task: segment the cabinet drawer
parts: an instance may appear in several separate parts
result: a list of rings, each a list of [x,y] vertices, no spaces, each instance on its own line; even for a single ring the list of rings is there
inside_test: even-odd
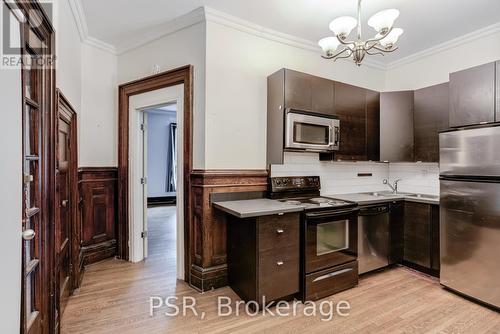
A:
[[[259,253],[259,296],[266,296],[266,300],[271,300],[297,293],[299,290],[299,250],[298,246],[291,246],[280,249],[272,249],[268,251]]]
[[[358,262],[354,261],[343,265],[328,269],[312,274],[306,276],[305,283],[304,300],[317,300],[322,298],[353,287],[358,284]]]
[[[300,240],[300,227],[299,223],[300,217],[298,213],[292,213],[290,214],[279,215],[260,217],[258,223],[258,248],[260,253],[266,252],[273,249],[281,250],[285,247],[296,247],[298,248]]]

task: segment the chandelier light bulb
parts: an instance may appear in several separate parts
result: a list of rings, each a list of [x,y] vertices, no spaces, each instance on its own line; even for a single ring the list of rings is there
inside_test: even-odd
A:
[[[401,35],[403,34],[404,30],[400,28],[394,28],[389,34],[380,41],[380,44],[384,47],[388,49],[392,48],[398,40]]]
[[[323,50],[327,55],[331,54],[335,51],[336,51],[340,43],[337,37],[328,37],[321,39],[318,43],[318,44]]]
[[[387,9],[379,12],[373,15],[368,21],[368,25],[373,28],[379,33],[383,33],[390,29],[394,24],[395,20],[399,17],[399,11],[396,9]]]
[[[332,21],[329,26],[330,30],[334,32],[336,36],[340,36],[342,38],[346,38],[357,25],[357,21],[355,18],[348,16],[342,16],[344,17],[339,17]]]

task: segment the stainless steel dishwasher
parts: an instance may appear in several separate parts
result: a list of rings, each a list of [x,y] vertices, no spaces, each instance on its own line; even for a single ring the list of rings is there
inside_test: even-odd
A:
[[[388,203],[381,205],[376,205],[361,207],[358,216],[358,252],[359,272],[360,274],[388,266],[389,244],[389,227],[390,211]]]

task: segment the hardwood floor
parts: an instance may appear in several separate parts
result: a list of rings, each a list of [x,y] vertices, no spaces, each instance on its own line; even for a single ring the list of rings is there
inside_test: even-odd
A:
[[[236,301],[238,296],[228,287],[200,294],[185,283],[175,279],[175,211],[161,207],[150,209],[150,256],[146,261],[136,264],[113,259],[89,266],[86,271],[82,287],[69,301],[62,319],[62,333],[276,333],[465,333],[500,333],[500,317],[499,313],[464,299],[441,288],[437,280],[402,267],[387,270],[362,277],[359,286],[325,299],[334,301],[347,300],[351,306],[350,316],[345,317],[335,315],[331,321],[321,321],[320,316],[308,317],[303,314],[304,305],[298,305],[297,316],[282,317],[267,315],[250,316],[245,314],[244,307],[240,306],[240,316],[217,317],[217,297],[227,296]],[[150,317],[149,296],[161,296],[194,297],[197,303],[196,310],[206,314],[203,320],[188,311],[187,316],[168,317],[163,314],[174,309],[165,307],[160,308]]]

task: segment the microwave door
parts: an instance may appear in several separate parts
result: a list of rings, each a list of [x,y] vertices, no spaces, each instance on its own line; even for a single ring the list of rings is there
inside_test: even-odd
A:
[[[330,151],[334,149],[338,136],[338,128],[335,124],[338,120],[327,118],[300,114],[290,113],[287,115],[286,138],[286,148],[320,152]]]

